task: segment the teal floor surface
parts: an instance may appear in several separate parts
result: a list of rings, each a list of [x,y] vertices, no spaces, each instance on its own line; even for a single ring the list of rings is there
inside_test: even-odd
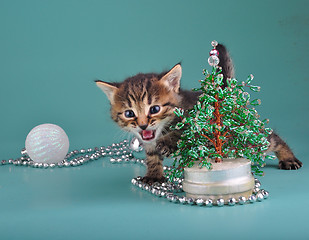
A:
[[[182,61],[183,70],[182,87],[188,89],[198,86],[198,80],[202,78],[202,69],[207,67],[208,52],[211,48],[210,42],[214,39],[227,45],[234,60],[238,80],[243,80],[251,73],[255,76],[254,83],[262,87],[261,93],[252,95],[262,99],[262,105],[257,109],[262,117],[270,119],[270,126],[286,140],[304,166],[296,171],[283,171],[278,169],[277,160],[266,162],[265,176],[259,178],[263,187],[271,193],[269,199],[255,204],[207,208],[174,204],[133,187],[130,179],[145,173],[145,167],[131,164],[114,165],[106,158],[73,168],[37,169],[28,167],[7,165],[0,167],[0,240],[72,239],[76,240],[93,239],[252,239],[309,239],[308,217],[309,213],[309,173],[307,148],[309,143],[308,56],[309,24],[308,1],[264,1],[225,0],[216,2],[203,0],[185,1],[159,0],[155,1],[67,0],[27,0],[1,0],[0,5],[0,110],[0,160],[18,157],[28,132],[34,127],[43,123],[53,123],[62,127],[70,138],[70,150],[111,144],[127,137],[109,118],[109,104],[105,96],[94,84],[93,80],[118,81],[139,72],[163,71]]]
[[[235,239],[308,239],[308,206],[306,198],[308,194],[308,168],[306,164],[300,171],[279,171],[276,165],[270,164],[265,169],[266,177],[260,178],[262,186],[270,192],[270,197],[266,200],[252,204],[208,208],[204,207],[175,204],[163,198],[159,198],[137,188],[130,183],[131,178],[144,173],[144,167],[131,164],[113,165],[105,158],[79,167],[50,169],[37,169],[20,166],[3,166],[1,170],[1,202],[2,206],[1,217],[1,239],[144,239],[186,239],[207,238],[222,239],[226,238]]]

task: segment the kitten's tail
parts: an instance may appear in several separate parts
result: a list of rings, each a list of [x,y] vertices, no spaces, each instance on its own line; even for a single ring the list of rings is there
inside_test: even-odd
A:
[[[232,60],[225,46],[221,44],[218,44],[216,48],[219,52],[219,61],[220,59],[219,65],[222,69],[223,78],[224,86],[225,87],[227,86],[226,81],[227,78],[232,78],[236,77],[233,75],[235,74],[234,67]]]

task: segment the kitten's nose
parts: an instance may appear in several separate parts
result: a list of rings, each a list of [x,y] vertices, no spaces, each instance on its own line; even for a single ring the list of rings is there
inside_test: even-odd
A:
[[[142,130],[146,130],[146,129],[148,126],[148,124],[144,125],[139,125],[139,126]]]

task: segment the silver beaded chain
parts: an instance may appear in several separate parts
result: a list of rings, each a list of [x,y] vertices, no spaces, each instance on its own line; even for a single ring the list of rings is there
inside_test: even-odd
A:
[[[255,178],[255,186],[253,190],[253,194],[246,199],[245,197],[241,196],[237,199],[233,198],[229,198],[226,203],[223,198],[215,199],[209,199],[205,200],[201,198],[194,199],[189,197],[189,198],[184,195],[182,188],[182,184],[183,178],[178,179],[177,181],[160,183],[156,183],[152,185],[147,184],[142,182],[142,177],[132,178],[132,184],[143,190],[144,190],[156,196],[168,199],[170,202],[183,204],[203,206],[210,207],[215,205],[221,207],[225,205],[233,206],[236,204],[243,205],[247,203],[253,203],[257,201],[260,202],[268,198],[269,192],[263,189],[260,189],[261,184],[259,180]],[[168,166],[164,168],[169,168]]]
[[[22,165],[37,168],[73,167],[85,164],[89,162],[94,160],[98,160],[99,158],[108,156],[117,158],[111,158],[110,161],[111,163],[130,162],[140,162],[144,163],[144,160],[134,158],[132,149],[130,149],[128,139],[116,144],[115,143],[110,146],[104,147],[105,146],[92,148],[71,151],[66,155],[65,159],[57,163],[41,163],[35,162],[29,157],[25,148],[21,150],[21,157],[16,159],[2,160],[0,165],[14,164],[12,165],[20,166]]]
[[[18,166],[27,166],[37,168],[74,167],[79,166],[103,157],[110,157],[110,162],[113,164],[126,163],[138,163],[142,165],[146,165],[146,161],[144,159],[134,158],[133,151],[139,152],[143,149],[140,145],[136,145],[138,139],[134,138],[131,141],[125,140],[119,143],[114,143],[110,146],[104,147],[104,146],[92,148],[71,151],[66,155],[65,159],[58,163],[38,163],[30,159],[25,148],[21,150],[21,157],[16,159],[2,160],[0,165],[6,165],[10,164]],[[142,182],[142,177],[139,176],[130,180],[133,185],[158,197],[165,198],[171,202],[176,203],[210,207],[215,205],[221,207],[225,205],[233,206],[236,204],[242,205],[248,203],[260,202],[268,198],[269,194],[266,190],[260,188],[261,184],[259,180],[255,178],[255,186],[253,190],[253,194],[248,197],[248,199],[242,196],[237,199],[231,197],[226,203],[223,198],[215,199],[210,199],[204,200],[200,198],[195,199],[186,197],[182,189],[183,178],[176,178],[171,181],[160,183],[157,182],[151,185]],[[172,167],[164,166],[165,177],[169,179],[169,173]]]

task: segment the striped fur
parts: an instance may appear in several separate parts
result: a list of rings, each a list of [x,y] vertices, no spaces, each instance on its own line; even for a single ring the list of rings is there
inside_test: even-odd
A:
[[[292,151],[286,143],[274,132],[268,137],[268,141],[270,142],[270,146],[268,150],[268,152],[274,152],[279,160],[279,167],[280,169],[289,170],[294,170],[298,169],[302,167],[302,162],[297,159]]]
[[[161,182],[164,181],[162,160],[176,150],[177,142],[181,135],[180,131],[171,131],[169,126],[175,124],[178,120],[174,113],[174,108],[179,107],[186,109],[191,109],[196,102],[200,93],[180,89],[180,81],[182,73],[181,65],[177,64],[169,71],[158,74],[154,73],[143,74],[141,73],[127,79],[120,83],[108,83],[100,80],[96,81],[97,86],[102,89],[110,101],[111,105],[111,115],[113,120],[122,128],[127,131],[134,133],[143,143],[146,154],[147,172],[142,181],[152,183],[157,181]],[[270,150],[275,152],[279,160],[279,167],[282,169],[298,169],[303,165],[294,155],[288,146],[277,134],[273,133],[269,138],[271,144]],[[219,52],[220,64],[224,78],[224,82],[228,78],[234,77],[234,69],[233,64],[228,52],[224,46],[220,44],[217,47]]]

